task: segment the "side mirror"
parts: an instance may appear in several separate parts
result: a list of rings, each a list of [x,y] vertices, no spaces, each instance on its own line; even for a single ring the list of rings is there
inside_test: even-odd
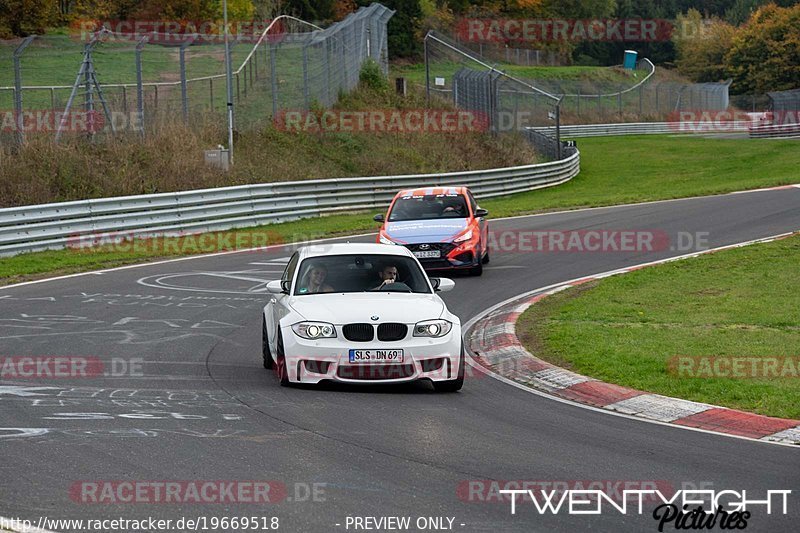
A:
[[[281,280],[269,281],[266,287],[268,292],[272,294],[280,294],[289,291],[284,291],[283,289]]]
[[[382,223],[385,221],[385,216],[382,214],[375,214],[373,218],[374,221]]]
[[[455,287],[455,283],[452,279],[446,278],[431,278],[431,282],[433,287],[436,292],[446,292],[451,290]]]
[[[488,210],[481,208],[477,208],[475,212],[475,217],[480,218],[488,216],[489,213]]]

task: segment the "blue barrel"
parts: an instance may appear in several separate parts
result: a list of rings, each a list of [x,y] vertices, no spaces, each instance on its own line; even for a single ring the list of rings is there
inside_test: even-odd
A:
[[[638,53],[633,50],[625,50],[624,54],[624,58],[623,67],[626,69],[635,69],[636,65],[637,57]]]

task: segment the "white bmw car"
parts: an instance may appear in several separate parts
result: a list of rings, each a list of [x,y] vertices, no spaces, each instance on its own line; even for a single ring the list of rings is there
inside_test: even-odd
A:
[[[459,390],[463,385],[465,366],[460,320],[447,309],[437,292],[451,290],[455,282],[445,278],[428,278],[415,256],[406,247],[347,243],[302,247],[291,257],[281,279],[269,282],[267,288],[272,297],[263,310],[262,342],[264,367],[274,368],[283,386],[292,383],[315,384],[325,380],[348,383],[394,383],[429,379],[437,391],[450,392]]]

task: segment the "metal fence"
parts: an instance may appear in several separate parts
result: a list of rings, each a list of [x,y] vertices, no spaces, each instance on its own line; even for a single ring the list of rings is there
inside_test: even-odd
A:
[[[187,234],[267,224],[308,217],[387,206],[397,190],[433,184],[444,186],[469,186],[479,198],[496,197],[556,185],[575,177],[580,169],[580,154],[573,148],[567,157],[558,161],[525,166],[443,174],[369,177],[273,183],[161,194],[99,199],[0,209],[0,255],[12,255],[24,252],[82,246],[98,238],[106,242],[117,239]]]
[[[0,110],[14,111],[15,127],[0,129],[0,144],[17,144],[27,128],[18,126],[27,114],[41,116],[48,110],[55,116],[64,111],[72,94],[78,111],[102,111],[101,104],[105,100],[111,116],[106,116],[101,133],[145,133],[161,126],[181,122],[198,127],[218,120],[226,110],[225,51],[221,40],[188,36],[180,42],[165,47],[163,34],[121,35],[101,31],[91,43],[84,43],[79,36],[46,36],[0,47]],[[230,59],[233,67],[233,89],[238,129],[261,123],[281,109],[306,109],[315,104],[330,106],[340,94],[356,87],[363,62],[371,57],[388,74],[387,22],[394,12],[378,3],[362,8],[324,30],[290,17],[281,17],[257,38],[233,39]],[[85,73],[77,77],[89,61],[98,86],[90,84]]]
[[[555,66],[567,64],[567,59],[564,54],[553,50],[519,48],[515,48],[493,43],[475,43],[456,40],[459,45],[476,53],[482,57],[491,61],[524,66]]]
[[[729,83],[709,83],[689,84],[657,79],[655,66],[646,57],[639,61],[634,70],[611,66],[597,71],[591,76],[582,76],[579,71],[567,76],[533,78],[504,58],[481,56],[474,43],[459,43],[432,31],[426,39],[428,79],[426,85],[429,92],[448,98],[469,109],[496,109],[507,125],[514,125],[518,130],[530,126],[543,127],[553,122],[554,106],[552,97],[559,99],[559,112],[562,123],[584,123],[618,121],[653,121],[669,119],[676,112],[689,110],[722,111],[730,107]],[[497,81],[501,86],[495,94],[485,91],[474,91],[479,98],[493,97],[499,100],[496,104],[483,101],[465,102],[465,95],[477,81],[476,77],[465,72],[464,68],[479,72],[498,72]],[[488,45],[482,51],[493,50]],[[517,53],[509,52],[509,59]]]

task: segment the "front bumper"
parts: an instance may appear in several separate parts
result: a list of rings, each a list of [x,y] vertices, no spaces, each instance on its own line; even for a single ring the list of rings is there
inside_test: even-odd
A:
[[[468,269],[473,268],[481,264],[482,257],[477,247],[470,246],[462,248],[455,244],[451,243],[435,243],[427,245],[430,249],[438,249],[441,253],[441,257],[432,259],[426,258],[418,258],[421,265],[426,271]],[[420,244],[409,244],[405,245],[412,253],[420,250]]]
[[[340,326],[336,326],[337,338],[310,340],[299,337],[288,327],[282,329],[285,355],[289,380],[293,382],[315,384],[324,381],[347,383],[400,383],[426,379],[433,381],[443,381],[455,379],[459,370],[461,347],[460,326],[456,323],[448,334],[440,338],[411,337],[411,325],[405,340],[390,342],[353,342],[345,339]],[[350,349],[403,349],[404,357],[403,363],[365,364],[351,364],[348,358]]]

